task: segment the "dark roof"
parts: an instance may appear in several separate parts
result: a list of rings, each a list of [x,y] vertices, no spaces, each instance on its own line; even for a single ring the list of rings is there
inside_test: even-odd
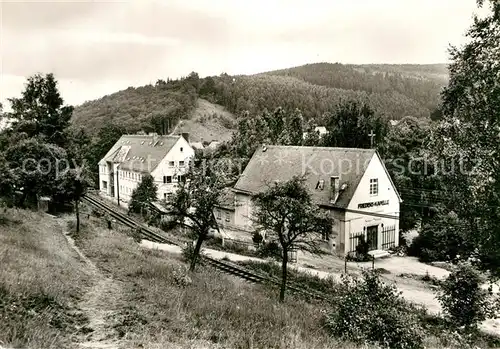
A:
[[[203,142],[191,142],[190,144],[192,148],[197,149],[204,149],[204,147],[202,143]]]
[[[169,213],[168,211],[161,203],[157,202],[149,202],[150,206],[152,207],[160,213],[164,214],[168,214]]]
[[[146,173],[150,173],[154,170],[175,144],[181,137],[180,135],[172,136],[156,136],[153,144],[153,135],[123,135],[100,162],[109,162],[120,163],[120,169],[129,170]]]
[[[330,205],[330,186],[331,176],[339,176],[340,187],[344,187],[333,207],[343,208],[347,207],[370,161],[377,152],[373,149],[314,147],[284,146],[261,146],[254,154],[234,187],[236,191],[252,194],[260,192],[276,181],[287,181],[295,175],[306,175],[306,184],[315,203],[319,205]],[[324,189],[320,190],[315,187],[323,180]]]

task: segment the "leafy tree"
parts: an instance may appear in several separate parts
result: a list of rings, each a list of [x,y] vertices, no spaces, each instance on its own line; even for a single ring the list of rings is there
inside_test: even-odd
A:
[[[438,298],[444,310],[446,317],[452,326],[456,328],[462,327],[468,332],[477,330],[478,324],[487,319],[494,317],[499,309],[498,299],[493,296],[491,287],[486,290],[481,287],[483,280],[479,272],[473,268],[470,264],[461,263],[456,270],[450,273],[447,279],[440,284],[440,291]]]
[[[400,215],[400,229],[407,231],[415,228],[425,220],[431,217],[434,211],[434,206],[438,204],[441,200],[436,190],[440,188],[440,176],[436,175],[434,165],[428,149],[429,134],[431,133],[431,125],[413,117],[405,117],[397,125],[390,127],[383,143],[379,144],[377,148],[384,160],[386,166],[403,200]]]
[[[269,129],[269,135],[271,144],[279,144],[279,142],[283,136],[284,131],[285,133],[285,127],[286,113],[283,107],[278,107],[271,113],[264,111],[263,118],[267,125]]]
[[[113,146],[125,132],[123,128],[118,125],[111,123],[112,124],[107,124],[102,128],[99,131],[97,135],[92,142],[92,143],[88,152],[87,158],[92,177],[98,186],[98,175],[99,171],[98,164],[99,162]]]
[[[44,76],[40,74],[36,74],[28,78],[21,98],[10,98],[9,101],[13,111],[8,115],[18,123],[23,124],[27,123],[33,125],[28,134],[29,137],[39,136],[43,138],[45,142],[55,144],[62,147],[66,145],[67,139],[64,131],[69,125],[73,110],[73,106],[64,106],[64,102],[57,88],[57,82],[51,73]]]
[[[33,138],[24,140],[8,147],[5,152],[5,159],[8,165],[14,188],[22,193],[20,204],[22,207],[26,202],[31,203],[35,203],[38,196],[52,196],[54,189],[57,185],[57,181],[61,172],[67,170],[65,162],[67,158],[67,154],[65,150],[57,146],[40,142],[37,138]]]
[[[496,1],[489,1],[490,11],[485,17],[475,17],[473,24],[466,34],[468,41],[462,48],[452,47],[450,51],[453,62],[449,66],[450,80],[442,95],[442,119],[432,137],[432,151],[436,156],[436,160],[444,164],[442,196],[448,210],[456,212],[461,219],[466,220],[471,229],[466,237],[477,249],[477,256],[480,261],[480,266],[500,275],[500,232],[500,170],[500,156],[498,136],[500,128],[500,82],[498,78],[500,71],[500,62],[497,57],[500,44],[500,3]],[[485,6],[482,1],[478,1],[479,6]]]
[[[250,76],[239,76],[234,79],[226,74],[219,77],[213,77],[215,81],[215,101],[234,113],[246,110],[255,115],[265,109],[274,110],[280,106],[287,110],[301,109],[305,120],[313,120],[318,123],[325,124],[323,116],[327,111],[334,112],[342,100],[354,100],[367,103],[375,110],[389,119],[399,120],[405,116],[410,115],[420,118],[428,117],[430,113],[438,104],[440,90],[446,83],[446,65],[428,66],[409,65],[375,66],[355,66],[335,64],[314,64],[300,67]],[[435,78],[440,75],[445,77]]]
[[[322,141],[319,131],[312,130],[308,132],[307,133],[304,140],[303,141],[303,145],[306,146],[320,146],[320,145]]]
[[[197,85],[199,81],[195,75],[183,79],[175,80],[168,79],[164,84],[160,81],[154,85],[148,85],[136,88],[130,87],[128,89],[105,96],[97,100],[87,102],[75,108],[74,115],[72,120],[75,125],[84,127],[91,137],[95,137],[100,129],[109,124],[118,125],[129,133],[134,133],[140,131],[163,133],[166,128],[165,120],[170,120],[170,127],[173,128],[180,119],[187,117],[196,106],[197,94]],[[157,116],[161,116],[160,120],[164,118],[163,122],[157,123]]]
[[[297,146],[302,145],[303,135],[303,119],[301,111],[299,109],[295,109],[294,111],[287,113],[285,120],[285,125],[281,139],[280,144],[287,145],[295,145]]]
[[[1,152],[0,155],[0,197],[5,201],[10,202],[14,193],[14,187],[16,180],[5,158]]]
[[[194,249],[190,253],[191,258],[190,271],[194,271],[198,260],[202,244],[207,238],[211,229],[218,229],[218,225],[213,212],[215,207],[220,204],[221,200],[222,189],[230,182],[230,178],[226,177],[223,173],[215,173],[213,166],[207,166],[206,159],[202,155],[191,162],[189,169],[186,175],[186,181],[182,182],[172,199],[165,204],[170,217],[168,227],[182,226],[188,228],[196,238],[196,244]]]
[[[212,100],[214,99],[215,89],[215,81],[212,77],[208,77],[204,79],[203,80],[200,87],[200,92],[199,90],[200,95],[208,99],[208,100]]]
[[[437,109],[432,110],[430,114],[430,119],[434,121],[440,121],[442,118],[442,112],[439,108],[435,108]]]
[[[91,139],[86,132],[84,128],[78,127],[70,127],[64,131],[68,140],[66,148],[68,154],[68,158],[69,164],[72,168],[79,167],[86,165],[86,161],[89,156],[92,149]]]
[[[270,135],[269,137],[270,131],[266,121],[267,111],[264,111],[262,114],[252,115],[248,112],[244,112],[238,120],[238,126],[237,130],[233,135],[231,142],[231,145],[234,150],[234,155],[249,159],[260,145],[269,141]]]
[[[327,127],[328,133],[324,138],[324,146],[359,148],[370,148],[371,142],[369,135],[372,130],[375,134],[374,141],[374,145],[380,144],[383,140],[386,134],[388,126],[387,121],[376,115],[372,108],[368,105],[359,103],[355,101],[349,101],[339,105],[336,111],[329,114]]]
[[[157,186],[154,182],[154,178],[149,174],[144,174],[142,180],[132,193],[129,208],[131,212],[139,213],[143,214],[145,209],[147,209],[151,203],[157,200]]]
[[[468,238],[469,231],[474,228],[467,225],[467,222],[463,220],[454,212],[444,213],[440,212],[435,217],[424,224],[418,236],[414,239],[410,248],[410,254],[417,256],[423,262],[444,261],[442,260],[455,262],[461,259],[466,259],[472,255],[474,251],[474,246]]]
[[[76,232],[80,232],[80,215],[79,204],[82,198],[92,184],[88,171],[85,167],[75,169],[70,169],[64,173],[58,181],[58,185],[55,189],[56,191],[54,196],[58,202],[71,201],[74,203],[76,219]]]
[[[292,248],[308,251],[315,253],[320,253],[319,244],[321,236],[330,234],[332,226],[331,219],[319,212],[317,207],[312,201],[310,195],[304,185],[304,178],[294,177],[290,180],[270,186],[267,190],[254,196],[253,201],[255,205],[254,220],[260,230],[266,231],[266,236],[273,236],[280,243],[282,250],[282,279],[280,295],[280,301],[284,301],[287,279],[288,254]]]

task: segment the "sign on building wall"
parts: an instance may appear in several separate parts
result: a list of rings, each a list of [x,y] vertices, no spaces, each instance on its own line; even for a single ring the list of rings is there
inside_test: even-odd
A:
[[[358,208],[367,208],[379,206],[389,205],[389,200],[383,200],[381,201],[374,202],[362,203],[358,204]]]

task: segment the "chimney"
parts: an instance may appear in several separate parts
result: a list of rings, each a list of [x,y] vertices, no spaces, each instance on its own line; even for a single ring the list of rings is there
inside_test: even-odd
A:
[[[189,143],[189,133],[182,133],[182,137]]]
[[[340,181],[339,176],[331,176],[330,189],[331,190],[330,197],[330,201],[332,204],[336,203],[337,200],[340,192]]]

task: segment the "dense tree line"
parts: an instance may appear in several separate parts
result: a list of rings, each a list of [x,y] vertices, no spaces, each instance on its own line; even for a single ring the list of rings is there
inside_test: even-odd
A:
[[[362,65],[358,66],[326,63],[316,63],[293,68],[269,72],[265,75],[276,75],[294,77],[318,85],[347,90],[361,91],[384,94],[393,91],[397,92],[413,100],[430,109],[436,106],[439,100],[439,93],[446,83],[446,79],[439,77],[438,72],[445,73],[444,65],[424,66],[394,65]]]
[[[47,196],[51,198],[53,203],[59,207],[66,204],[73,202],[78,215],[78,202],[89,185],[89,178],[87,170],[81,161],[85,153],[86,145],[88,140],[84,132],[78,129],[70,129],[70,123],[73,107],[65,105],[57,87],[57,81],[52,74],[37,74],[28,78],[21,96],[9,99],[13,111],[0,115],[12,121],[11,126],[0,133],[0,166],[2,174],[0,178],[0,201],[9,205],[28,207],[35,205],[40,197]],[[77,230],[79,221],[77,217]]]
[[[466,33],[468,41],[464,47],[451,49],[450,81],[442,95],[442,118],[430,138],[429,148],[434,160],[442,164],[440,174],[443,180],[435,198],[441,203],[441,214],[435,217],[425,232],[422,243],[439,241],[444,250],[438,250],[437,246],[430,247],[431,259],[446,258],[459,260],[470,257],[479,262],[481,266],[498,275],[500,263],[500,161],[499,135],[500,127],[500,62],[498,54],[500,46],[500,3],[496,1],[485,1],[479,0],[478,5],[491,7],[489,13],[483,17],[475,17],[473,24]]]
[[[237,114],[246,111],[257,113],[265,109],[272,110],[278,107],[289,109],[300,108],[306,120],[313,120],[318,123],[325,123],[324,113],[330,111],[342,101],[353,100],[367,104],[388,119],[398,120],[406,116],[427,117],[435,110],[438,104],[439,93],[446,81],[443,77],[439,80],[424,77],[407,76],[399,72],[377,71],[360,72],[353,67],[336,64],[314,64],[285,70],[249,76],[230,76],[225,74],[215,77],[206,78],[202,83],[204,96],[211,98],[211,100],[224,106],[230,111]]]
[[[408,115],[420,118],[429,116],[437,107],[440,90],[445,83],[441,66],[381,65],[352,66],[348,65],[320,63],[250,76],[230,76],[226,74],[200,79],[197,73],[193,72],[186,77],[174,80],[159,80],[154,84],[124,90],[81,105],[75,108],[72,122],[84,127],[94,136],[104,124],[111,123],[122,126],[128,133],[140,131],[165,133],[172,129],[179,120],[189,116],[199,96],[224,106],[231,112],[237,114],[247,111],[253,114],[281,107],[288,110],[300,109],[305,120],[312,120],[320,124],[327,122],[323,117],[326,111],[330,111],[342,101],[353,100],[368,104],[387,119],[400,119]]]

